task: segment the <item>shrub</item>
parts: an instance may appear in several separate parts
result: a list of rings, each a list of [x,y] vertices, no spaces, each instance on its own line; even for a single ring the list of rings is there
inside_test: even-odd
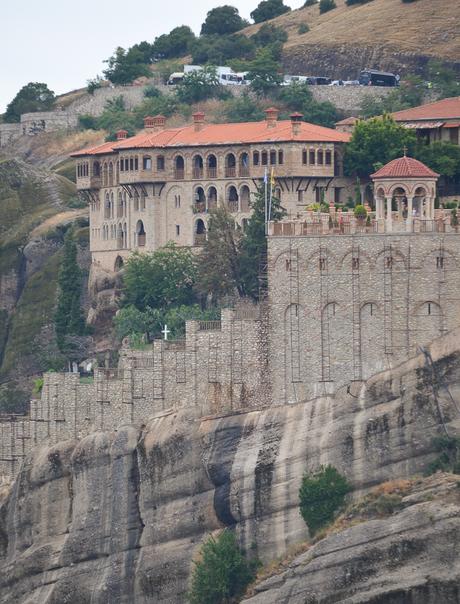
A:
[[[88,94],[93,95],[94,95],[95,90],[96,90],[102,87],[102,80],[100,76],[96,76],[96,78],[88,80],[87,83],[87,90]]]
[[[319,4],[320,14],[322,14],[336,8],[336,5],[334,0],[320,0]]]
[[[359,219],[363,219],[366,218],[367,214],[367,211],[363,204],[358,204],[354,209],[354,216]]]
[[[283,0],[262,0],[254,10],[250,13],[250,17],[254,20],[255,23],[260,23],[267,20],[272,19],[278,16],[286,13],[290,11],[290,7],[283,4]]]
[[[458,219],[457,210],[455,209],[453,209],[451,215],[451,226],[456,227],[457,227],[459,222]]]
[[[318,0],[306,0],[303,6],[304,7],[314,6],[314,5],[318,4]]]
[[[43,377],[39,377],[34,380],[33,393],[35,395],[40,395],[42,391],[44,383],[44,379]]]
[[[428,466],[425,473],[429,475],[439,471],[451,472],[456,474],[460,474],[460,437],[441,436],[433,439],[433,445],[436,451],[440,452],[440,455],[432,462]]]
[[[310,533],[313,535],[322,527],[332,520],[337,510],[343,505],[346,494],[352,489],[345,477],[340,474],[332,465],[321,466],[316,473],[304,475],[299,492],[300,506],[300,512],[309,529]]]
[[[306,33],[309,32],[310,29],[308,24],[304,23],[303,23],[299,25],[298,30],[298,34],[301,35]]]
[[[191,588],[187,598],[191,604],[225,604],[233,602],[238,598],[242,596],[248,584],[253,580],[257,563],[247,561],[238,546],[234,532],[226,529],[216,538],[211,535],[201,548],[201,559],[195,565],[192,573]]]
[[[148,85],[144,90],[144,97],[151,98],[156,98],[162,96],[162,94],[160,90],[156,87],[152,85]]]

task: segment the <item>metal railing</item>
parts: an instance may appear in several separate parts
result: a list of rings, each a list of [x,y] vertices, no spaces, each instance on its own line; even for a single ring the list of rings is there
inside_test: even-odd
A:
[[[239,176],[242,177],[249,177],[250,173],[249,168],[248,166],[240,166],[239,171]]]
[[[177,167],[174,171],[174,176],[175,180],[180,180],[184,179],[184,169],[177,169]]]
[[[231,178],[236,176],[236,167],[234,166],[226,166],[225,171],[225,177],[227,178]]]
[[[208,167],[207,170],[207,175],[209,179],[213,179],[217,177],[217,167]]]
[[[199,167],[194,167],[192,171],[192,175],[193,179],[202,179],[203,177],[203,168]]]

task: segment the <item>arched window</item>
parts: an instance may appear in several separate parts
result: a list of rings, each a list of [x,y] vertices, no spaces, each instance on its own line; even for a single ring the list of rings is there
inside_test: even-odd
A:
[[[275,165],[276,163],[277,155],[276,151],[272,150],[270,152],[270,165]]]
[[[136,234],[137,246],[140,247],[144,247],[146,243],[146,233],[144,227],[143,221],[139,220],[136,225]]]
[[[108,183],[108,167],[106,163],[103,166],[103,186],[106,187]]]
[[[126,249],[128,248],[128,233],[126,221],[123,226],[123,248]]]
[[[120,271],[123,267],[124,263],[122,257],[118,255],[115,261],[114,269],[116,272]]]
[[[118,194],[117,214],[117,216],[118,218],[123,216],[123,196],[121,191],[119,191]]]
[[[263,166],[266,166],[268,163],[268,155],[267,151],[262,151],[261,156],[261,162]]]
[[[225,159],[225,175],[227,178],[230,177],[235,177],[236,175],[236,159],[234,154],[232,153],[228,153]]]
[[[240,161],[239,166],[239,176],[241,177],[245,177],[249,176],[249,156],[247,152],[243,152],[240,156],[239,161]]]
[[[119,223],[117,227],[117,248],[119,249],[123,248],[123,231],[121,223]]]
[[[108,182],[109,186],[113,186],[113,166],[112,162],[110,162],[108,168]]]
[[[133,202],[135,211],[139,211],[139,194],[137,190],[138,189],[135,189],[133,195],[134,202],[133,200]]]
[[[146,170],[151,171],[152,167],[152,160],[150,156],[144,156],[142,161],[143,165],[143,170]]]
[[[316,161],[316,156],[315,151],[314,149],[310,149],[309,152],[309,164],[311,165],[315,165]]]
[[[201,155],[196,155],[193,157],[192,164],[192,170],[193,178],[195,179],[199,179],[203,178],[203,159]]]
[[[243,212],[248,212],[250,209],[250,191],[248,186],[247,185],[243,185],[240,190],[240,210]]]
[[[134,159],[132,156],[129,160],[129,167],[130,171],[133,171],[134,169]]]
[[[175,172],[174,176],[176,180],[180,180],[184,179],[185,165],[184,158],[180,155],[175,158],[175,162],[174,164],[175,168]]]
[[[308,158],[307,150],[302,150],[302,164],[305,165],[307,164]]]
[[[217,191],[216,187],[212,186],[208,188],[207,197],[207,204],[208,210],[212,209],[217,207]]]
[[[330,150],[326,150],[325,153],[325,164],[327,165],[331,165],[332,161],[332,154]]]
[[[204,222],[202,219],[198,219],[195,224],[194,231],[194,245],[197,246],[203,246],[206,240],[206,227]]]
[[[197,213],[206,212],[206,198],[204,190],[201,186],[195,188],[194,194],[193,205],[193,212]]]
[[[207,158],[207,174],[208,178],[216,178],[217,176],[217,159],[215,155],[214,154],[210,154]]]
[[[254,151],[253,154],[253,164],[254,166],[258,166],[260,161],[260,155],[258,151]]]
[[[282,150],[279,150],[278,153],[278,164],[281,165],[284,163],[284,154]]]
[[[239,208],[239,198],[237,190],[235,186],[230,186],[227,190],[227,203],[228,209],[232,212],[238,212]]]
[[[319,165],[323,165],[323,150],[321,149],[319,149],[317,153],[317,164]]]
[[[157,171],[164,171],[165,167],[165,159],[163,155],[158,155],[156,159],[156,163]]]
[[[100,175],[100,163],[97,161],[96,160],[93,164],[93,176],[95,177],[99,177]]]

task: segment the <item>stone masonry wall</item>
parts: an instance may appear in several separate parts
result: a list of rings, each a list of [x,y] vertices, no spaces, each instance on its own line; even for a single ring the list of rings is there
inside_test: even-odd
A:
[[[366,379],[374,374],[392,367],[415,354],[420,347],[460,325],[460,239],[457,234],[422,234],[394,233],[388,234],[287,237],[271,237],[269,247],[270,364],[274,399],[279,403],[293,403],[333,392],[351,382]]]
[[[65,440],[82,438],[94,430],[115,430],[122,424],[133,423],[140,427],[148,418],[164,415],[172,410],[187,409],[194,415],[202,417],[207,415],[268,406],[271,399],[266,374],[266,346],[264,328],[259,316],[260,309],[251,305],[237,310],[223,310],[221,321],[203,322],[187,321],[185,340],[176,341],[157,340],[145,350],[136,350],[126,347],[121,350],[118,368],[96,368],[93,383],[82,383],[78,373],[45,373],[41,399],[31,401],[29,416],[10,416],[0,419],[0,476],[14,476],[25,454],[33,447],[43,442],[56,443]]]

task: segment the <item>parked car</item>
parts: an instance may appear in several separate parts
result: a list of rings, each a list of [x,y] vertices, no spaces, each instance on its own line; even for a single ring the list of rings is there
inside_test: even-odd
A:
[[[394,73],[385,72],[369,69],[365,69],[360,72],[359,81],[360,85],[384,86],[391,87],[399,86],[399,75],[393,74]]]

